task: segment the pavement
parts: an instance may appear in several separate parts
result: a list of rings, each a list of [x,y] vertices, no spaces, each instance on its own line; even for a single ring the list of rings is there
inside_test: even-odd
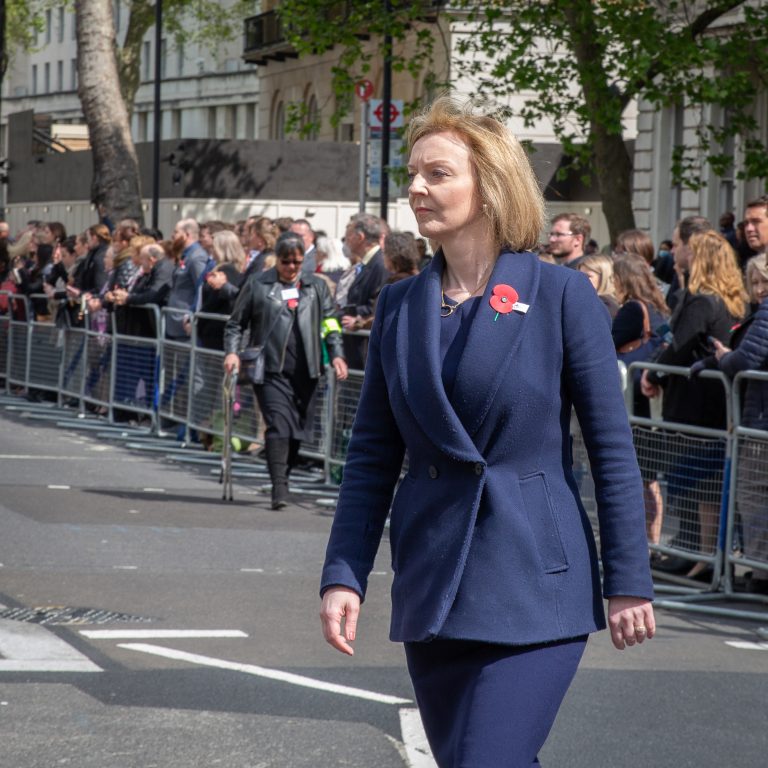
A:
[[[350,766],[361,768],[435,768],[425,745],[401,646],[387,641],[391,576],[385,542],[375,565],[352,660],[327,647],[319,632],[317,585],[333,511],[332,500],[312,473],[299,476],[292,505],[276,513],[269,509],[264,464],[250,457],[238,463],[233,502],[222,502],[216,458],[136,430],[110,430],[106,423],[17,398],[0,397],[0,598],[0,763],[8,768],[97,767],[130,768],[212,766],[231,768],[288,768]],[[606,632],[594,635],[540,759],[545,768],[642,765],[663,768],[762,768],[768,764],[766,697],[768,669],[768,608],[764,622],[682,611],[658,610],[659,635],[641,646],[617,653]]]

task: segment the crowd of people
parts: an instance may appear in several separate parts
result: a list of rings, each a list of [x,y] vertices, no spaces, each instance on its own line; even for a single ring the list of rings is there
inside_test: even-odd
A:
[[[63,223],[33,221],[12,239],[6,222],[0,222],[0,290],[32,297],[28,305],[35,320],[74,328],[86,326],[107,335],[113,326],[121,334],[152,339],[157,337],[156,316],[145,307],[170,307],[164,326],[165,339],[178,343],[190,342],[193,313],[203,313],[196,326],[196,343],[203,348],[234,353],[241,349],[254,310],[236,308],[251,278],[263,285],[314,285],[324,309],[318,323],[333,318],[340,333],[305,328],[305,339],[284,333],[267,374],[279,375],[287,343],[293,355],[309,361],[313,383],[323,367],[308,352],[309,333],[325,339],[324,362],[331,363],[328,347],[351,369],[364,369],[368,339],[370,329],[381,287],[418,274],[431,260],[426,239],[392,230],[377,216],[361,212],[351,217],[341,239],[313,229],[309,220],[255,216],[238,222],[180,220],[169,238],[134,221],[101,222],[76,235],[68,235]],[[718,367],[730,375],[745,368],[768,369],[768,259],[768,196],[748,203],[743,221],[736,224],[732,213],[722,215],[717,226],[699,215],[680,220],[670,238],[655,248],[650,236],[639,230],[622,231],[611,246],[598,250],[588,220],[575,213],[558,214],[550,222],[548,241],[538,246],[539,259],[584,272],[611,316],[617,358],[627,363],[649,361],[698,369]],[[661,398],[660,414],[666,422],[725,430],[726,408],[721,384],[703,377],[669,377],[647,372],[632,381],[634,414],[649,417]],[[259,387],[259,404],[267,422],[266,440],[275,466],[294,466],[306,424],[311,422],[311,387],[292,381],[281,404]],[[116,401],[150,406],[156,383],[152,348],[118,348]],[[687,455],[686,471],[667,468],[668,494],[696,498],[689,467],[699,478],[722,479],[722,446],[688,450],[676,447]],[[638,453],[645,484],[648,542],[660,544],[663,513],[656,452],[638,433]],[[705,552],[713,548],[720,509],[701,493],[696,511],[681,520],[680,545]],[[768,386],[752,381],[746,391],[744,423],[762,429],[768,428]],[[707,564],[667,560],[656,564],[707,577]],[[0,312],[24,313],[24,305],[0,295]],[[284,505],[288,473],[278,472],[276,504]],[[285,272],[279,244],[293,248],[293,273]],[[241,325],[225,334],[225,322],[207,315],[236,316]],[[763,534],[750,542],[764,555],[767,537]],[[89,374],[95,388],[99,372]]]

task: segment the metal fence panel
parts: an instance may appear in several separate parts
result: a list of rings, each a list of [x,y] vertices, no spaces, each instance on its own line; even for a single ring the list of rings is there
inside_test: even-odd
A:
[[[62,356],[63,340],[63,332],[51,323],[32,322],[30,326],[30,348],[28,382],[29,386],[42,390],[59,391],[60,368]]]

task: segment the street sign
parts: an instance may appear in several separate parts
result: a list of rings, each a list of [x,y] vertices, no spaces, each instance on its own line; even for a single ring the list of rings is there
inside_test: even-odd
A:
[[[380,132],[385,124],[385,119],[383,101],[380,99],[372,99],[370,103],[371,105],[371,128],[372,132]],[[387,121],[391,128],[402,128],[404,124],[403,112],[404,108],[403,100],[392,100],[390,104],[389,116]]]
[[[373,94],[374,87],[372,81],[365,79],[358,81],[355,85],[355,90],[356,94],[363,102],[367,102]]]

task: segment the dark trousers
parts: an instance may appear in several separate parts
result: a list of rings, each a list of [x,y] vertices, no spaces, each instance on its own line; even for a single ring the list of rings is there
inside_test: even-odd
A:
[[[551,643],[523,646],[509,646],[462,640],[438,639],[431,642],[405,644],[407,662],[428,741],[439,768],[529,768],[540,765],[537,756],[547,737],[583,654],[587,637]]]

